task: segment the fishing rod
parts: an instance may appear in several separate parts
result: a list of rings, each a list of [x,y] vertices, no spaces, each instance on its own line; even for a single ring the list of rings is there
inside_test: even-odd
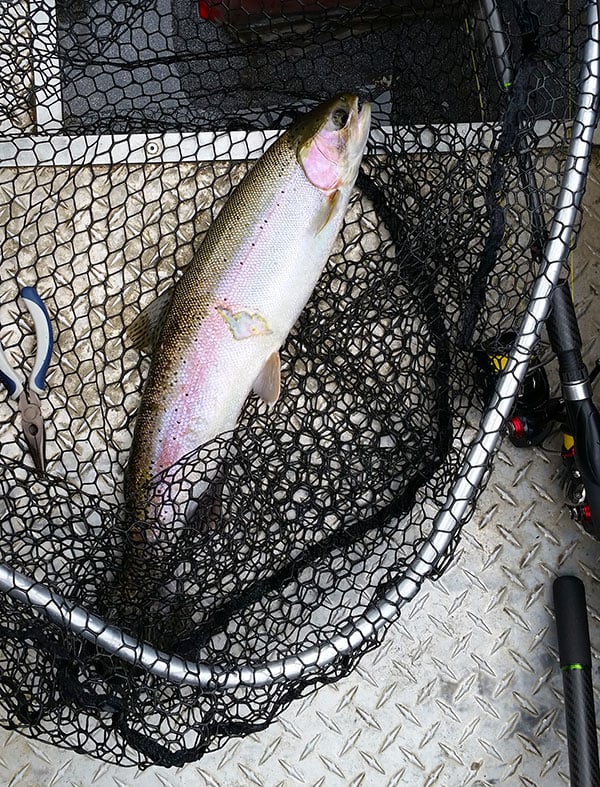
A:
[[[563,682],[570,776],[572,787],[598,787],[600,783],[600,771],[592,680],[592,668],[589,632],[584,585],[578,577],[565,575],[558,577],[553,584],[553,590],[560,664]]]
[[[581,355],[582,343],[571,293],[567,282],[561,281],[557,285],[551,298],[551,308],[546,323],[551,346],[557,358],[562,394],[560,398],[550,398],[550,390],[545,371],[534,356],[518,397],[508,427],[510,439],[516,446],[539,445],[550,432],[555,421],[563,423],[563,462],[571,477],[568,484],[572,515],[595,538],[600,539],[600,414],[593,401],[591,384],[600,370],[598,362],[591,377]],[[502,130],[512,145],[528,209],[531,236],[530,249],[532,257],[542,263],[548,235],[542,198],[535,176],[536,171],[527,135],[528,131],[526,121],[515,111],[514,124]],[[489,373],[491,361],[494,375],[503,369],[505,361],[495,352],[482,362]],[[499,343],[506,345],[506,355],[515,338],[514,334],[503,334]],[[496,63],[498,80],[506,72],[505,63]],[[526,83],[528,76],[526,69],[524,78]],[[516,83],[521,75],[517,72]]]
[[[600,539],[600,414],[592,399],[592,381],[600,370],[598,362],[591,376],[582,357],[582,343],[571,293],[567,282],[559,281],[551,297],[551,309],[546,321],[549,340],[557,359],[562,397],[550,398],[550,388],[544,367],[532,356],[530,369],[523,382],[508,429],[512,442],[518,445],[533,445],[543,442],[556,420],[563,424],[563,463],[571,475],[569,490],[578,492],[570,512],[594,538]],[[571,787],[600,787],[600,773],[592,681],[589,632],[583,583],[575,577],[558,577],[553,586],[560,662],[563,679]],[[548,237],[542,200],[537,181],[523,116],[515,118],[515,127],[502,130],[510,135],[531,222],[530,254],[542,264]],[[483,366],[496,377],[507,363],[496,352],[483,358]],[[505,59],[495,58],[497,76],[502,87],[508,88],[506,64],[510,62],[507,53]],[[504,335],[507,354],[516,337]],[[531,16],[528,21],[535,41],[536,20]]]

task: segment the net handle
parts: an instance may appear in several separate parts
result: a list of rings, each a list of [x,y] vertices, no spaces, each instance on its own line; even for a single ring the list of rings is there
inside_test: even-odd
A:
[[[16,601],[32,607],[48,619],[93,643],[109,653],[176,684],[197,686],[207,690],[224,691],[234,690],[242,686],[260,687],[284,680],[295,680],[357,650],[383,627],[397,618],[401,607],[415,596],[423,580],[434,572],[443,559],[490,465],[490,461],[499,444],[502,428],[511,412],[519,386],[526,373],[530,355],[537,342],[550,307],[551,296],[569,253],[572,234],[579,210],[588,168],[600,89],[600,47],[598,23],[598,0],[590,0],[587,10],[588,37],[584,46],[577,108],[561,188],[540,271],[534,283],[531,298],[504,371],[499,376],[493,398],[482,418],[478,435],[471,447],[444,505],[434,520],[431,536],[421,548],[401,580],[379,601],[371,606],[358,621],[347,626],[331,639],[288,657],[259,665],[248,664],[234,670],[187,660],[165,653],[105,622],[102,618],[67,600],[43,585],[0,562],[0,589]]]

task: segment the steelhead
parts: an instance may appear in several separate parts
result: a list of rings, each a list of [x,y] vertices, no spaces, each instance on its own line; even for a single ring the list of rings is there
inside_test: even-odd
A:
[[[155,519],[166,491],[163,484],[153,486],[150,481],[185,455],[219,435],[233,430],[246,400],[252,390],[270,404],[276,401],[280,392],[279,350],[308,300],[327,261],[341,227],[366,144],[370,126],[370,105],[359,106],[358,97],[345,94],[315,108],[290,127],[261,157],[233,191],[207,232],[198,252],[174,287],[147,308],[132,325],[130,333],[137,347],[151,347],[151,364],[139,407],[125,479],[125,501],[138,523]],[[135,540],[154,541],[158,536],[141,527]]]

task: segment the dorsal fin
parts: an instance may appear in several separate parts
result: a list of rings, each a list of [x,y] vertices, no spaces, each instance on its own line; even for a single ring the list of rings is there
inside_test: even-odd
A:
[[[171,286],[153,301],[138,315],[130,326],[126,330],[127,335],[132,342],[133,346],[140,351],[145,351],[150,352],[154,346],[161,329],[165,317],[173,295],[174,286]]]

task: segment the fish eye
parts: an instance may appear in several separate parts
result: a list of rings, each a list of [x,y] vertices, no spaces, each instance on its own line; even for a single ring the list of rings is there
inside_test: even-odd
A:
[[[344,108],[340,107],[333,111],[331,115],[331,119],[332,123],[336,129],[341,129],[345,127],[349,119],[349,112]]]

